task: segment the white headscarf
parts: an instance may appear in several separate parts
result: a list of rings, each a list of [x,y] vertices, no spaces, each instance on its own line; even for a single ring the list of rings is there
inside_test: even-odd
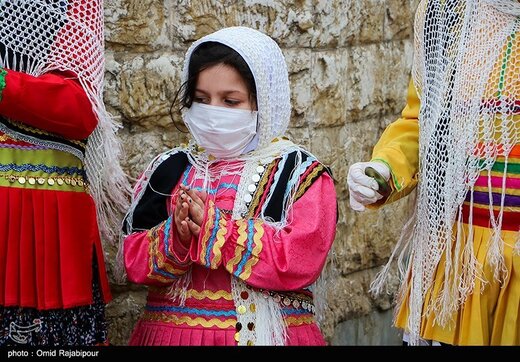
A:
[[[192,44],[186,54],[182,77],[183,84],[188,80],[189,61],[194,50],[202,44],[208,42],[215,42],[223,44],[231,48],[240,54],[249,67],[255,80],[257,96],[257,104],[259,116],[259,148],[268,146],[274,138],[283,136],[289,124],[291,112],[290,95],[290,88],[286,63],[280,48],[275,41],[263,33],[247,27],[228,27],[203,37]]]

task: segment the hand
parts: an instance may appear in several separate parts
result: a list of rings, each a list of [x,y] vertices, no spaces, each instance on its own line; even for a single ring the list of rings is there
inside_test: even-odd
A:
[[[187,224],[191,233],[196,237],[198,237],[200,233],[200,229],[204,220],[205,207],[205,203],[207,196],[206,192],[202,191],[198,191],[187,187],[181,184],[181,198],[183,194],[188,205],[189,209],[188,213]]]
[[[175,208],[174,213],[174,220],[176,227],[177,232],[179,239],[184,246],[189,247],[192,235],[191,231],[189,227],[189,207],[188,203],[186,199],[187,195],[182,191],[177,195]]]
[[[364,211],[366,205],[372,204],[384,197],[378,192],[379,186],[375,179],[366,175],[364,170],[368,167],[371,167],[379,173],[388,181],[390,177],[390,169],[383,162],[359,162],[352,165],[349,170],[347,178],[347,183],[349,188],[350,200],[350,205],[353,210],[358,211]]]

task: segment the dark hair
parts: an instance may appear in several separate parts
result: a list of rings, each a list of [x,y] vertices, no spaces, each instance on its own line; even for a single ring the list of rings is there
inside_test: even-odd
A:
[[[251,104],[256,104],[256,84],[252,72],[247,64],[240,54],[233,49],[223,44],[216,42],[204,42],[194,50],[189,60],[188,78],[180,87],[177,92],[170,108],[170,116],[172,116],[172,110],[175,105],[179,105],[180,109],[191,107],[194,99],[197,80],[199,73],[206,69],[219,64],[227,65],[237,70],[245,82],[249,92]]]

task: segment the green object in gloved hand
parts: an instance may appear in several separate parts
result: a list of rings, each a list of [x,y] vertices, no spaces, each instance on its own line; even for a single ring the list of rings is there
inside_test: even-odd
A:
[[[365,172],[366,175],[375,179],[375,180],[380,188],[376,191],[380,194],[385,198],[389,196],[391,192],[391,188],[390,186],[383,176],[373,168],[371,167],[366,167]]]

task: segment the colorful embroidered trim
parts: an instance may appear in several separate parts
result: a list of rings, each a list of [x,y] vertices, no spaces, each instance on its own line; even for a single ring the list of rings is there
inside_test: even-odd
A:
[[[228,301],[232,301],[233,299],[231,293],[227,291],[223,290],[212,291],[208,290],[199,291],[192,289],[188,289],[186,292],[186,299],[204,300],[205,299],[213,300],[214,301],[222,299]],[[170,292],[170,288],[168,287],[148,286],[149,293],[161,295],[161,296],[166,295]]]
[[[325,170],[324,166],[318,162],[314,162],[309,168],[308,172],[304,175],[300,181],[300,185],[298,187],[295,198],[295,201],[298,200],[319,177]]]
[[[199,308],[180,306],[173,306],[169,305],[167,306],[161,305],[155,306],[147,304],[145,307],[146,311],[153,312],[162,312],[177,313],[190,314],[199,316],[214,317],[235,317],[236,313],[235,309],[224,310],[218,309],[213,309]]]
[[[182,185],[187,186],[187,182],[190,171],[192,167],[191,165],[188,165],[185,170],[183,174],[182,182],[181,180]]]
[[[187,291],[187,298],[191,298],[199,300],[208,299],[213,300],[217,300],[222,299],[230,301],[233,300],[231,293],[228,292],[223,290],[213,291],[206,290],[204,291],[197,291],[192,289]]]
[[[281,175],[288,157],[288,154],[284,154],[277,164],[277,170],[272,178],[272,185],[276,185]],[[275,191],[276,187],[270,187],[268,193],[262,206],[261,214],[264,214],[266,209],[269,204],[271,198]]]
[[[204,233],[201,242],[201,246],[199,259],[202,265],[209,267],[210,263],[206,258],[207,252],[207,248],[208,242],[213,233],[214,229],[215,219],[214,220],[215,214],[215,208],[213,202],[210,200],[208,209],[206,217],[207,219],[206,223],[204,227]]]
[[[222,256],[221,254],[221,250],[224,244],[228,230],[227,229],[227,220],[225,216],[219,218],[218,223],[219,226],[212,252],[213,252],[213,257],[211,261],[211,268],[216,269],[220,264]]]
[[[234,273],[234,275],[240,278],[240,274],[242,274],[243,269],[247,260],[250,258],[252,250],[253,238],[254,233],[253,226],[253,221],[252,219],[248,219],[245,223],[246,223],[246,228],[245,232],[247,232],[246,237],[247,243],[243,246],[245,246],[245,253],[243,253],[240,261]]]
[[[185,273],[186,269],[175,268],[170,264],[166,262],[163,254],[159,248],[160,244],[160,237],[163,232],[165,221],[157,226],[149,230],[148,234],[149,244],[149,270],[148,277],[151,279],[155,279],[165,283],[171,283],[172,279],[175,280],[181,275]]]
[[[208,267],[210,266],[210,257],[213,246],[215,242],[219,224],[220,214],[221,214],[219,209],[215,207],[214,214],[215,216],[213,222],[213,226],[211,230],[211,234],[207,245],[205,258],[207,268]]]
[[[243,280],[247,280],[251,275],[253,266],[259,261],[258,256],[262,250],[263,246],[261,239],[264,234],[264,230],[262,221],[257,220],[252,223],[249,223],[250,229],[249,237],[251,240],[251,235],[252,233],[252,239],[248,244],[248,249],[246,254],[243,259],[245,261],[244,270],[240,277]],[[252,244],[255,246],[251,249]],[[251,230],[254,228],[254,231]]]
[[[192,263],[188,262],[190,261],[182,262],[174,255],[175,254],[170,253],[170,239],[172,234],[171,231],[171,226],[173,218],[173,216],[171,216],[166,220],[164,228],[164,248],[166,256],[170,259],[176,264],[181,267],[185,267]]]
[[[0,148],[18,149],[21,150],[43,150],[47,149],[46,147],[35,145],[23,145],[7,143],[1,143],[1,140],[0,142]]]
[[[241,219],[236,220],[238,237],[237,238],[234,257],[226,263],[226,270],[242,280],[246,280],[251,276],[252,268],[258,261],[258,256],[263,247],[261,239],[264,234],[264,231],[262,221],[258,220],[255,221],[251,219],[248,220]]]
[[[197,317],[193,318],[189,316],[178,316],[174,314],[161,313],[153,312],[146,312],[146,310],[143,314],[143,319],[149,321],[156,321],[168,323],[178,325],[187,324],[188,326],[195,327],[201,326],[205,328],[216,327],[224,329],[234,328],[236,323],[236,319],[226,319],[222,320],[217,318],[205,319],[201,317]]]
[[[200,257],[201,264],[212,269],[216,269],[220,264],[222,256],[221,255],[221,249],[224,244],[228,230],[227,225],[228,222],[227,217],[223,211],[215,207],[214,203],[210,199],[207,214],[207,220],[204,227],[204,234],[201,242]]]
[[[21,130],[23,130],[31,133],[34,134],[47,136],[55,138],[61,138],[68,143],[73,144],[79,147],[84,150],[86,147],[86,142],[84,141],[78,140],[66,139],[55,134],[45,131],[41,129],[35,128],[22,123],[13,121],[9,119],[6,118],[3,120]]]
[[[77,145],[73,145],[66,140],[55,137],[48,137],[51,139],[43,139],[25,132],[11,122],[0,116],[0,132],[7,134],[14,139],[50,149],[66,152],[73,155],[83,162],[85,149]]]
[[[267,190],[272,186],[273,176],[272,170],[278,165],[279,160],[275,160],[265,167],[265,170],[259,182],[253,199],[249,206],[248,218],[257,218],[261,210],[261,206],[264,202],[268,194]]]
[[[247,236],[246,230],[247,226],[245,219],[236,220],[237,231],[238,235],[236,243],[237,245],[235,248],[235,255],[230,259],[226,265],[226,270],[231,273],[237,276],[234,272],[235,266],[240,262],[242,253]]]
[[[19,165],[14,163],[4,164],[0,164],[0,172],[11,171],[20,172],[29,171],[36,172],[40,171],[51,174],[52,173],[73,175],[77,174],[83,176],[81,177],[86,177],[86,173],[85,170],[75,167],[68,167],[48,166],[44,164],[29,164],[25,163]]]
[[[288,326],[298,326],[306,324],[312,324],[316,321],[312,315],[308,315],[306,316],[301,316],[297,317],[291,316],[285,317],[285,321]]]

